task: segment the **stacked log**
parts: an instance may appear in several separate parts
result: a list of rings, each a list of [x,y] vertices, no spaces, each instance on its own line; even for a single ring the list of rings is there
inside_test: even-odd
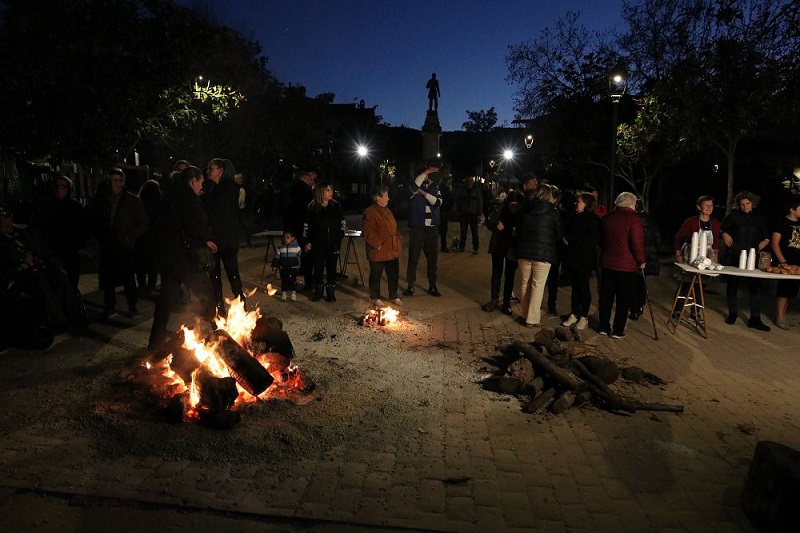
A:
[[[618,395],[609,386],[619,378],[620,370],[614,362],[592,353],[592,348],[583,343],[579,332],[574,328],[559,327],[554,330],[542,329],[535,336],[533,344],[518,340],[502,347],[503,354],[513,359],[505,373],[495,381],[496,389],[500,392],[528,397],[524,400],[523,411],[527,413],[536,413],[547,409],[556,414],[563,413],[572,407],[591,402],[613,412],[632,414],[639,410],[682,412],[684,406],[645,403]]]

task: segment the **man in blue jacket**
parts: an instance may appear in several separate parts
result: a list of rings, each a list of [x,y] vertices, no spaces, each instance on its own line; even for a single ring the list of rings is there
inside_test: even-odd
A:
[[[428,294],[436,297],[441,296],[436,284],[437,278],[438,240],[438,227],[440,223],[440,210],[442,203],[441,193],[437,185],[428,176],[439,171],[438,167],[428,167],[420,173],[410,185],[409,189],[411,194],[408,221],[409,229],[409,254],[406,277],[408,285],[403,295],[409,296],[413,295],[417,268],[421,252],[425,254],[427,266],[427,274],[429,285]]]

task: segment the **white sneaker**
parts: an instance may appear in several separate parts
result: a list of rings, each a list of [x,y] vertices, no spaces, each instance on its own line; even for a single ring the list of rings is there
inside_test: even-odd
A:
[[[392,303],[396,305],[401,305],[403,304],[402,300],[398,297],[399,298],[392,299],[391,302]]]
[[[586,317],[581,317],[578,321],[577,320],[576,329],[581,330],[585,329],[588,325],[588,318]]]
[[[380,307],[381,307],[385,306],[385,302],[384,302],[380,299],[376,299],[374,300],[373,301],[373,305]]]
[[[281,301],[284,301],[284,303],[287,299],[287,295],[286,291],[282,291],[281,294]]]
[[[297,300],[296,291],[292,291],[290,296],[290,300],[294,302]]]
[[[567,327],[572,326],[572,325],[577,323],[578,319],[574,314],[570,314],[566,320],[562,321],[561,325]]]

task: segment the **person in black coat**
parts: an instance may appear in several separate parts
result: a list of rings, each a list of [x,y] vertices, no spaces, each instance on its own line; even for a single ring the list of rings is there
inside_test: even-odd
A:
[[[721,226],[721,235],[724,243],[728,250],[724,257],[723,263],[730,266],[737,266],[741,251],[747,251],[753,247],[757,252],[767,247],[770,242],[770,235],[768,226],[764,216],[752,211],[757,207],[760,200],[758,196],[748,191],[742,191],[735,196],[734,204],[737,208],[726,217]],[[761,331],[770,331],[770,327],[764,324],[761,319],[761,312],[762,308],[761,295],[764,290],[764,283],[762,279],[754,278],[744,278],[750,287],[750,303],[751,311],[747,326]],[[742,278],[735,276],[726,276],[727,286],[726,290],[729,312],[725,322],[729,324],[734,324],[738,317],[738,287]]]
[[[564,236],[565,247],[564,266],[569,273],[571,285],[571,313],[561,324],[567,327],[574,325],[579,329],[585,329],[588,324],[588,316],[592,298],[590,287],[590,280],[592,272],[596,267],[597,261],[597,247],[600,241],[601,230],[599,217],[594,213],[596,207],[595,198],[591,193],[579,192],[576,196],[575,212],[567,218]]]
[[[89,235],[87,214],[83,206],[73,196],[73,183],[67,176],[58,174],[55,178],[53,195],[40,201],[34,208],[30,224],[44,240],[48,246],[60,259],[72,285],[77,288],[79,279],[81,262],[79,252],[86,243]]]
[[[487,223],[492,233],[489,244],[489,250],[492,260],[491,287],[491,300],[482,306],[483,311],[490,312],[498,308],[501,281],[505,278],[503,285],[503,300],[499,310],[508,316],[512,314],[510,303],[517,267],[517,262],[514,245],[518,214],[524,202],[525,196],[521,191],[513,190],[508,193],[500,206],[487,217]]]
[[[541,183],[530,195],[521,212],[519,227],[519,236],[516,249],[520,274],[522,293],[521,309],[528,327],[536,327],[541,325],[541,306],[548,274],[551,266],[557,259],[557,247],[563,237],[563,227],[559,213],[550,202],[553,196],[551,186]]]
[[[158,247],[159,232],[162,225],[159,220],[162,215],[162,194],[160,182],[154,180],[147,180],[142,184],[138,195],[144,206],[150,224],[146,233],[137,240],[136,247],[137,270],[136,274],[139,290],[146,294],[154,294],[156,289],[158,274],[161,268],[161,259]]]
[[[334,193],[332,185],[328,182],[321,182],[315,189],[315,198],[308,206],[304,228],[305,251],[311,252],[314,259],[314,286],[315,290],[314,301],[322,300],[324,288],[326,292],[326,301],[331,302],[336,301],[335,292],[338,259],[346,225],[341,205],[333,197]],[[327,272],[327,287],[323,286],[325,272]]]
[[[217,246],[212,240],[212,234],[205,208],[199,197],[203,186],[203,173],[197,167],[189,166],[175,176],[174,181],[164,196],[164,215],[161,219],[160,251],[163,258],[162,289],[155,308],[153,322],[149,337],[148,348],[152,349],[163,343],[169,335],[167,329],[173,302],[179,300],[181,283],[185,284],[192,292],[198,300],[196,314],[209,322],[213,321],[215,308],[211,281],[208,271],[211,261],[202,266],[195,258],[204,256],[198,251],[204,251],[206,255],[217,252]]]
[[[232,294],[244,301],[245,297],[238,262],[239,240],[239,187],[233,179],[233,170],[230,161],[216,158],[210,161],[207,167],[207,178],[204,184],[202,197],[207,209],[209,224],[212,230],[212,239],[216,243],[218,250],[214,257],[214,268],[211,273],[217,309],[221,316],[227,315],[223,293],[220,263],[224,266]]]
[[[292,231],[304,249],[307,243],[303,239],[303,234],[305,219],[309,204],[314,200],[314,192],[317,176],[316,172],[303,172],[299,174],[289,187],[287,203],[285,207],[283,227]],[[312,290],[314,286],[314,262],[310,253],[304,253],[301,265],[301,272],[304,278],[304,291]]]

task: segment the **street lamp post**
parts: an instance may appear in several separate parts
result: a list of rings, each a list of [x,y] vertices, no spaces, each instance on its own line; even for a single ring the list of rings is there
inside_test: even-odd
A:
[[[610,166],[610,176],[608,185],[606,188],[606,196],[608,203],[613,200],[616,166],[617,135],[619,106],[620,101],[627,87],[627,78],[624,68],[618,66],[609,74],[608,85],[609,95],[611,99],[612,107],[612,148]]]

